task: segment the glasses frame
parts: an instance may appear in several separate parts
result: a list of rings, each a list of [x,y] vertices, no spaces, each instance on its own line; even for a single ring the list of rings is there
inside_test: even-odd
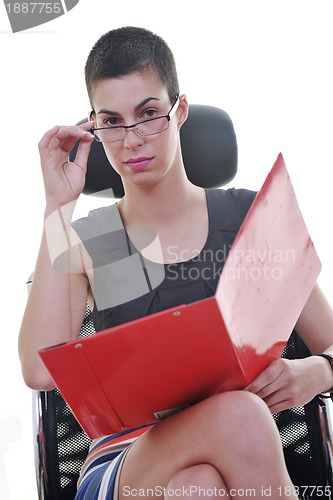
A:
[[[95,140],[102,143],[102,142],[96,134],[95,136],[95,131],[104,130],[123,129],[124,133],[123,138],[105,142],[103,143],[109,143],[118,142],[124,140],[126,136],[126,131],[131,129],[135,129],[135,132],[141,137],[145,137],[158,134],[168,129],[170,121],[177,109],[177,102],[179,105],[180,95],[178,92],[175,100],[167,114],[162,116],[156,117],[141,121],[131,125],[126,126],[104,127],[93,127],[91,130],[95,138]],[[141,124],[158,120],[163,118],[167,118],[167,127],[159,132],[155,132],[147,134],[143,134],[137,129]],[[95,111],[91,111],[89,118],[89,120],[94,112]]]

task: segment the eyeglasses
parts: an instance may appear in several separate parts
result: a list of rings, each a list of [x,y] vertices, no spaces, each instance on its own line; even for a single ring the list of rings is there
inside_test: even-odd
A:
[[[178,93],[174,102],[167,115],[152,118],[127,126],[113,126],[92,128],[92,132],[98,142],[104,143],[108,143],[120,141],[124,139],[126,135],[126,131],[130,129],[134,129],[138,135],[143,137],[158,134],[168,129],[169,123],[177,108],[177,103],[179,103],[179,95]]]

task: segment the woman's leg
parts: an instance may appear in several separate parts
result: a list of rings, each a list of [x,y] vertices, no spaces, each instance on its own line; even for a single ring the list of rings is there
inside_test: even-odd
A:
[[[226,486],[217,470],[212,466],[208,464],[201,464],[192,466],[177,473],[173,476],[167,485],[165,497],[167,500],[173,498],[190,498],[191,500],[195,500],[203,497],[216,498],[227,497],[228,491]]]
[[[285,465],[280,438],[276,425],[265,403],[254,394],[244,391],[235,391],[220,394],[212,397],[168,418],[155,426],[133,444],[124,462],[120,477],[119,490],[119,499],[124,500],[132,491],[132,496],[149,496],[149,498],[161,498],[161,491],[166,492],[168,486],[179,484],[181,478],[187,485],[194,471],[193,466],[205,464],[211,466],[206,469],[208,481],[213,483],[218,477],[211,472],[216,470],[221,482],[221,488],[226,487],[234,499],[246,496],[267,497],[267,493],[271,491],[270,498],[297,498],[292,491],[292,484]],[[205,469],[201,468],[197,478],[207,487]]]

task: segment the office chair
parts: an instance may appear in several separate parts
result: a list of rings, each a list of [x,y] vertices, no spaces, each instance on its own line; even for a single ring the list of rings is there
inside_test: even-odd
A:
[[[35,432],[34,436],[37,484],[39,500],[74,500],[78,475],[87,453],[90,441],[75,419],[58,390],[34,392],[34,406]],[[298,486],[304,498],[331,498],[327,494],[333,486],[332,463],[332,446],[329,410],[326,402],[316,399],[304,406],[291,409],[273,415],[279,430],[288,469],[294,483]],[[188,118],[181,130],[181,141],[185,168],[190,181],[203,187],[221,187],[233,179],[237,171],[237,142],[231,118],[222,110],[211,106],[191,105]],[[123,187],[119,175],[110,167],[101,144],[94,140],[89,158],[84,195],[98,195],[102,191],[111,187],[116,200],[123,195]],[[310,354],[303,342],[294,330],[282,355],[290,359],[306,357]],[[88,305],[80,335],[89,335],[94,333],[91,312]],[[70,153],[70,160],[75,156],[77,144]]]

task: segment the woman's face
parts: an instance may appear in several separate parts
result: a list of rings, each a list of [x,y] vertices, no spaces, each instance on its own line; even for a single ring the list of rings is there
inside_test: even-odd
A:
[[[126,130],[125,138],[112,142],[103,143],[106,154],[113,167],[123,179],[124,187],[128,183],[143,185],[151,185],[160,181],[171,169],[182,168],[179,140],[179,131],[180,127],[187,117],[187,103],[184,95],[175,106],[175,112],[169,122],[166,130],[152,135],[140,136],[135,127]],[[162,85],[152,72],[136,73],[117,78],[110,78],[100,81],[94,86],[92,98],[94,107],[93,119],[95,128],[119,126],[129,126],[149,119],[167,115],[174,102],[170,103],[166,87]]]

